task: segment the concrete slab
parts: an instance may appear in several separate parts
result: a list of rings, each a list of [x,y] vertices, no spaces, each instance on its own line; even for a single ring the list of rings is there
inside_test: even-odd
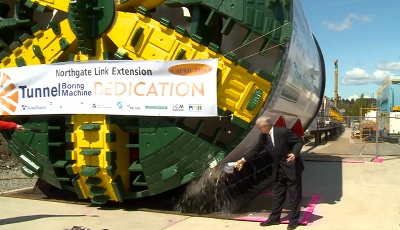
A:
[[[314,143],[312,142],[305,144],[302,150],[305,160],[309,160],[316,161],[319,159],[322,161],[332,161],[337,160],[354,163],[364,161],[369,162],[373,160],[376,156],[400,156],[400,145],[392,143],[386,142],[381,142],[377,143],[371,142],[367,142],[357,139],[351,139],[351,128],[346,128],[344,132],[333,137],[328,141],[324,141],[320,146],[314,146]],[[331,158],[334,157],[340,157],[338,158]]]
[[[156,213],[152,212],[116,210],[104,210],[86,205],[72,204],[14,198],[4,197],[0,197],[0,229],[15,230],[27,229],[32,230],[40,229],[45,230],[70,229],[74,226],[81,226],[95,230],[105,229],[120,230],[134,229],[141,230],[157,230],[166,228],[190,217],[189,216]]]
[[[297,229],[334,230],[341,229],[374,230],[379,229],[386,230],[400,229],[400,156],[394,152],[382,157],[383,163],[367,162],[360,164],[346,163],[339,159],[363,155],[358,152],[350,153],[346,156],[328,156],[338,161],[305,161],[305,170],[303,176],[303,193],[319,195],[319,199],[311,216],[307,226],[301,226]],[[231,220],[236,216],[232,213],[230,219],[220,219],[201,216],[189,216],[170,213],[161,213],[142,211],[131,208],[127,209],[122,206],[107,209],[92,206],[88,204],[76,204],[22,199],[7,197],[0,197],[0,229],[13,230],[27,229],[32,230],[59,230],[70,229],[74,226],[82,226],[92,230],[100,230],[104,229],[115,230],[202,230],[207,229],[220,230],[227,229],[231,230],[256,229],[261,228],[257,222]],[[268,230],[286,229],[286,225],[267,227]],[[268,206],[268,202],[261,204],[265,201],[260,201],[260,205]],[[309,154],[319,156],[315,153],[305,152],[304,155]],[[347,144],[357,144],[349,139]],[[324,146],[332,145],[332,142]],[[317,147],[313,151],[321,148]]]
[[[307,162],[307,169],[304,174],[304,186],[305,192],[320,194],[321,197],[314,211],[314,215],[319,218],[313,222],[311,219],[308,227],[316,229],[388,229],[400,229],[400,174],[396,172],[400,165],[400,158],[395,158],[385,157],[383,163],[347,164],[333,162],[331,163]]]
[[[249,221],[262,222],[267,220],[271,212],[270,208],[272,204],[273,196],[272,192],[265,192],[267,193],[262,193],[244,207],[239,210],[232,215],[237,216],[232,219],[238,220]],[[298,224],[303,225],[307,225],[309,220],[312,215],[315,206],[319,199],[319,195],[306,195],[304,194],[302,198],[300,216]],[[280,222],[283,224],[289,224],[288,216],[290,209],[288,201],[286,201],[282,213]]]
[[[304,182],[303,186],[305,194],[318,194],[320,197],[307,226],[301,226],[297,229],[335,230],[340,229],[359,229],[365,230],[386,229],[391,230],[400,228],[400,175],[397,171],[400,167],[400,157],[385,157],[383,163],[348,164],[340,162],[305,162]],[[4,197],[0,197],[0,229],[15,230],[19,229],[40,230],[46,229],[57,230],[70,229],[73,225],[86,227],[92,230],[108,229],[113,230],[128,229],[151,230],[196,230],[213,229],[220,230],[224,229],[237,230],[260,228],[257,222],[242,221],[188,216],[120,209],[103,209],[86,205],[61,203]],[[286,229],[285,225],[267,227],[272,230],[277,229]]]

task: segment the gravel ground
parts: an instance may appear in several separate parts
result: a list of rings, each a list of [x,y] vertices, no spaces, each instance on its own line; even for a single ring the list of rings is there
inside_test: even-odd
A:
[[[21,169],[17,169],[13,168],[15,169],[4,170],[0,170],[0,193],[3,193],[9,191],[32,187],[35,185],[37,178],[29,178],[24,175],[20,170]]]
[[[0,135],[0,193],[5,193],[3,192],[32,187],[35,185],[37,178],[29,178],[24,175],[21,171],[21,165],[14,156],[10,154],[8,150],[7,143],[4,139],[2,135]]]

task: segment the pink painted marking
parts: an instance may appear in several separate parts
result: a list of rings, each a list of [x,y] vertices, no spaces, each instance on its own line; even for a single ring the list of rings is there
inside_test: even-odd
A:
[[[307,225],[310,218],[314,210],[318,200],[320,199],[320,196],[316,195],[310,195],[313,197],[312,199],[304,211],[303,210],[304,214],[303,218],[297,222],[302,225]],[[236,220],[246,221],[261,222],[265,221],[269,218],[255,215],[253,216],[246,216],[234,218]],[[289,222],[289,220],[281,220],[281,223],[284,224],[288,224]],[[270,192],[265,192],[264,194],[268,195],[273,194]]]
[[[365,163],[365,161],[363,160],[346,160],[343,162],[350,163]]]
[[[243,217],[238,217],[233,219],[236,220],[246,221],[259,222],[263,222],[267,220],[268,218],[259,217],[255,216],[256,217],[249,216],[245,216]]]
[[[307,225],[309,220],[311,216],[314,211],[315,207],[317,203],[320,198],[321,197],[317,195],[313,195],[313,198],[309,204],[305,211],[305,214],[302,220],[301,219],[301,224]]]
[[[383,161],[383,159],[379,157],[377,157],[373,159],[373,163],[374,162],[382,163]]]

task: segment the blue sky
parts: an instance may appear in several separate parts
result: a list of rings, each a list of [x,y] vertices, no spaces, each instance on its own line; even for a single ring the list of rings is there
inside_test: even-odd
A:
[[[341,98],[359,98],[363,93],[365,97],[376,97],[376,92],[380,87],[383,80],[389,75],[400,75],[400,0],[336,0],[332,1],[322,0],[300,0],[311,29],[320,44],[324,57],[327,77],[325,95],[330,98],[334,96],[334,60],[338,58],[338,76],[339,82],[338,89],[338,93]]]

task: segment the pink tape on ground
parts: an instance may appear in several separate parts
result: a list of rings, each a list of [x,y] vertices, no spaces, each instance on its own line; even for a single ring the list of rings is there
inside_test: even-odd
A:
[[[367,163],[363,160],[346,160],[343,162],[348,163]]]
[[[269,218],[255,217],[247,216],[245,217],[238,217],[233,219],[235,220],[246,221],[261,222],[265,221]]]
[[[384,161],[382,160],[384,159],[377,157],[373,159],[373,163],[374,162],[382,163]]]
[[[298,224],[305,225],[307,225],[310,218],[314,210],[318,200],[319,200],[320,196],[316,195],[310,195],[313,197],[309,204],[308,205],[304,211],[303,209],[304,214],[303,218],[300,220],[299,220]],[[247,221],[262,222],[267,220],[268,218],[256,216],[244,216],[246,217],[241,217],[233,218],[236,220]],[[287,220],[281,220],[281,223],[283,224],[287,224],[290,222]],[[272,193],[268,192],[266,193],[263,194],[269,195]]]
[[[317,195],[313,195],[313,199],[312,200],[309,204],[305,211],[305,214],[303,218],[300,222],[302,222],[299,224],[302,224],[307,225],[312,214],[318,201],[320,198],[321,197]]]

